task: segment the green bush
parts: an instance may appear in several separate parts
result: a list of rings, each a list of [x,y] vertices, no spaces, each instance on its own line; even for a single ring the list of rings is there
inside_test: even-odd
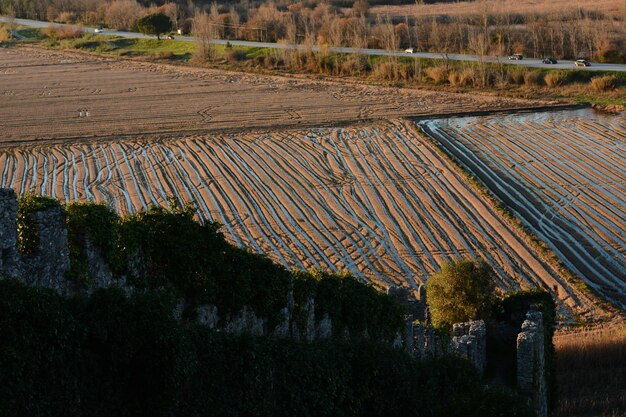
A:
[[[428,296],[427,301],[432,323],[436,326],[444,326],[449,327],[454,323],[478,319],[486,319],[490,314],[495,297],[495,286],[490,266],[482,259],[472,260],[458,259],[444,263],[440,271],[434,274],[427,280],[426,287]]]

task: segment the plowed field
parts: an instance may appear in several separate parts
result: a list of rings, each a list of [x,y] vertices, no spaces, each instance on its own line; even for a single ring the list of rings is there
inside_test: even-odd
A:
[[[554,290],[570,307],[586,305],[551,268],[539,261],[538,257],[500,217],[429,142],[420,137],[409,122],[386,122],[367,127],[283,131],[270,134],[198,137],[164,141],[131,141],[16,148],[0,154],[1,177],[0,186],[14,188],[20,192],[31,190],[70,201],[92,200],[106,202],[120,212],[133,212],[152,204],[164,204],[167,196],[173,195],[184,201],[197,201],[201,217],[223,223],[224,231],[233,242],[266,253],[285,265],[303,268],[318,267],[350,270],[359,276],[384,284],[422,282],[448,258],[460,256],[482,256],[494,266],[502,290],[539,285]]]
[[[595,289],[624,309],[626,302],[626,120],[624,116],[604,116],[585,109],[577,112],[540,113],[532,115],[514,115],[502,117],[461,118],[419,123],[421,127],[464,163],[473,173],[482,179],[493,192],[519,215],[533,231],[555,251],[568,267]]]
[[[143,136],[151,139],[158,135],[174,135],[248,129],[332,125],[357,121],[414,115],[451,114],[458,112],[545,106],[546,102],[534,102],[477,95],[465,95],[436,92],[266,76],[99,58],[90,55],[23,48],[0,48],[0,143],[16,142],[84,140],[96,137]]]

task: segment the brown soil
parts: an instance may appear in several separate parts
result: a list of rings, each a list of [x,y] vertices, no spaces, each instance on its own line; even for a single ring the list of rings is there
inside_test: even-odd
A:
[[[468,95],[341,83],[198,69],[111,59],[70,52],[57,52],[27,47],[0,48],[0,142],[11,143],[78,138],[115,137],[126,135],[172,135],[246,129],[339,125],[349,122],[399,117],[541,107],[555,103],[502,98],[477,94]],[[80,117],[81,110],[90,112],[88,117]]]

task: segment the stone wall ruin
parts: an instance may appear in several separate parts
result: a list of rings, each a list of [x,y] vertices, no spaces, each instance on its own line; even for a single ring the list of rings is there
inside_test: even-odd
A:
[[[63,296],[82,291],[91,292],[97,288],[115,286],[122,287],[128,292],[133,290],[123,280],[113,276],[97,248],[85,240],[83,249],[86,253],[89,277],[93,277],[87,288],[77,288],[65,276],[71,268],[64,208],[60,206],[51,207],[32,214],[31,219],[38,229],[38,245],[30,255],[21,256],[18,250],[17,215],[17,196],[12,189],[0,189],[0,279],[18,279],[29,285],[53,289]],[[403,334],[398,334],[394,343],[417,358],[438,357],[449,354],[465,358],[482,373],[486,367],[486,326],[482,320],[454,324],[452,337],[438,333],[431,325],[427,324],[428,312],[424,285],[414,289],[391,286],[387,293],[406,308],[407,315]],[[288,337],[305,341],[328,338],[333,336],[333,324],[328,315],[317,320],[315,314],[315,299],[310,299],[304,307],[304,322],[294,319],[293,294],[287,294],[287,306],[281,311],[279,323],[270,328],[267,319],[259,316],[250,308],[244,307],[240,312],[228,317],[221,317],[217,308],[208,304],[196,308],[198,322],[212,329],[238,334],[245,333],[260,336]],[[517,339],[517,379],[519,390],[526,398],[538,417],[545,417],[547,413],[543,320],[540,312],[529,311]],[[180,318],[187,305],[182,299],[173,314]],[[352,335],[345,332],[340,336],[346,338],[368,336],[366,330],[364,334]]]

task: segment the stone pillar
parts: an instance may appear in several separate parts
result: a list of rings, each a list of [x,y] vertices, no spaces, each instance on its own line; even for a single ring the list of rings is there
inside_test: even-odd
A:
[[[468,333],[471,340],[471,346],[469,350],[470,354],[470,360],[479,371],[479,372],[483,373],[485,369],[487,360],[487,337],[486,324],[482,319],[468,323],[470,324]]]
[[[0,278],[17,278],[19,274],[19,257],[17,249],[17,210],[18,206],[16,193],[11,189],[0,189]]]
[[[23,258],[24,270],[24,279],[29,285],[51,288],[62,294],[68,294],[72,289],[65,277],[70,268],[69,252],[65,214],[65,209],[60,206],[54,206],[31,214],[31,220],[37,229],[38,237],[37,247],[33,253]]]
[[[418,315],[417,319],[423,321],[428,321],[429,319],[428,315],[426,287],[422,284],[420,284],[417,291],[417,295],[418,309],[417,315]]]
[[[405,316],[404,342],[405,350],[411,355],[415,355],[414,348],[415,337],[414,332],[414,325],[411,316]]]
[[[518,335],[517,340],[517,383],[519,391],[526,399],[529,405],[534,411],[537,417],[547,417],[547,398],[545,374],[545,357],[543,324],[542,313],[532,310],[527,313],[526,319],[522,325],[521,331]]]
[[[473,322],[455,323],[453,326],[453,336],[451,346],[452,352],[458,356],[468,360],[482,373],[486,364],[486,326],[483,320],[471,321]]]
[[[273,331],[273,335],[279,337],[287,337],[289,336],[293,318],[292,316],[295,302],[293,295],[293,289],[290,289],[287,295],[287,304],[280,312],[280,320],[275,327]]]
[[[424,325],[420,324],[421,323],[417,323],[413,326],[414,340],[414,353],[416,358],[421,359],[425,357],[425,343],[426,345],[425,329]]]
[[[202,305],[197,308],[197,322],[211,329],[216,329],[219,323],[219,319],[218,310],[216,306],[210,305]]]
[[[405,308],[407,314],[411,315],[413,320],[426,321],[426,314],[425,287],[421,284],[417,290],[409,287],[402,287],[391,285],[387,290],[388,295]]]

